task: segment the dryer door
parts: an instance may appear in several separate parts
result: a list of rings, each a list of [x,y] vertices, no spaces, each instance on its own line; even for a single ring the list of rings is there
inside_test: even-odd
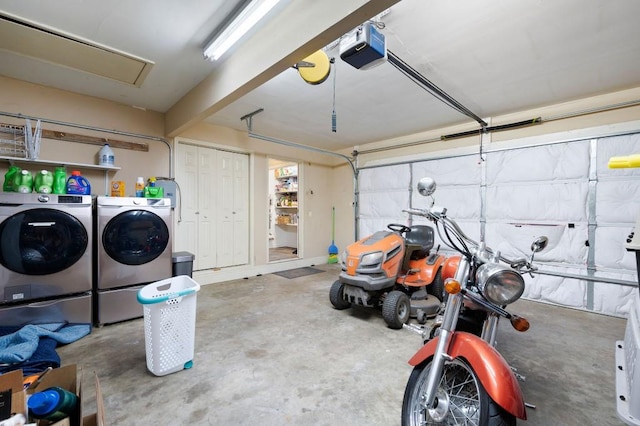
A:
[[[127,265],[141,265],[152,261],[161,255],[169,244],[170,238],[169,230],[164,220],[153,212],[142,210],[131,210],[119,214],[111,219],[105,227],[102,236],[102,242],[105,252],[113,259],[120,263]]]
[[[88,232],[80,221],[75,217],[63,211],[51,209],[41,209],[37,208],[17,213],[9,217],[0,224],[0,263],[6,268],[17,273],[27,275],[48,275],[63,271],[73,265],[83,256],[88,246]]]

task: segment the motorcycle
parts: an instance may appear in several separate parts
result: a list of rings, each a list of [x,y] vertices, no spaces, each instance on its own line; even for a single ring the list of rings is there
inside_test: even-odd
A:
[[[381,307],[383,318],[390,329],[400,329],[412,317],[417,319],[419,323],[424,324],[429,316],[434,316],[439,310],[444,292],[440,270],[446,258],[437,252],[430,252],[434,245],[434,230],[431,226],[419,225],[410,227],[399,224],[388,224],[389,231],[379,231],[348,246],[340,258],[341,270],[338,279],[331,285],[329,299],[334,308],[340,310],[356,305],[373,308]]]
[[[516,424],[516,418],[526,420],[526,408],[516,375],[495,347],[499,318],[507,318],[516,330],[524,332],[530,327],[527,319],[508,313],[504,308],[520,298],[524,290],[523,274],[535,272],[536,268],[532,265],[534,254],[543,250],[548,244],[548,237],[539,237],[532,244],[529,258],[508,259],[482,242],[477,242],[465,235],[453,218],[448,217],[445,208],[434,206],[435,180],[423,177],[417,185],[420,195],[431,197],[431,206],[424,210],[403,210],[411,215],[424,217],[434,223],[442,241],[461,254],[448,258],[442,270],[446,295],[444,308],[433,327],[423,329],[424,346],[410,359],[409,364],[414,367],[406,385],[402,409],[402,425],[456,425],[499,426]]]

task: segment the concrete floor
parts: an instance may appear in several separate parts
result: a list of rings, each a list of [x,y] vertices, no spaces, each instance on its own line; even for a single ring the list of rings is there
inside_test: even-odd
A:
[[[334,310],[328,299],[329,287],[338,275],[338,265],[318,265],[327,272],[294,279],[268,275],[204,286],[197,295],[197,325],[193,368],[162,377],[154,376],[146,370],[143,321],[138,319],[94,329],[91,335],[58,349],[63,364],[77,363],[83,367],[83,406],[86,413],[95,411],[95,394],[92,377],[93,370],[99,375],[108,425],[385,425],[399,425],[404,388],[412,368],[406,362],[421,345],[421,337],[406,330],[388,329],[378,311],[364,309]],[[622,425],[615,412],[614,342],[624,336],[625,320],[527,301],[518,301],[510,310],[528,318],[532,325],[527,333],[517,333],[504,321],[499,345],[502,355],[528,379],[522,386],[526,401],[537,406],[535,410],[527,409],[529,420],[520,424],[541,426]]]

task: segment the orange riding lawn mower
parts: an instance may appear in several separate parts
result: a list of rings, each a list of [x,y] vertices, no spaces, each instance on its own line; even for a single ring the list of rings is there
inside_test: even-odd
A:
[[[373,308],[381,307],[383,319],[390,328],[399,329],[413,317],[420,323],[424,324],[428,318],[437,314],[444,296],[444,286],[440,271],[445,263],[445,256],[430,252],[434,245],[434,231],[432,227],[424,225],[407,226],[399,224],[388,224],[389,231],[379,231],[348,246],[340,258],[342,269],[339,279],[332,284],[330,291],[330,301],[334,308],[341,310],[355,305]]]

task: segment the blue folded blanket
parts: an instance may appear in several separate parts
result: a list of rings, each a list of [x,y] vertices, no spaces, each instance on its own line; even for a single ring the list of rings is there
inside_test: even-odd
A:
[[[7,364],[0,364],[0,374],[4,374],[11,371],[18,370],[22,370],[23,375],[27,376],[41,373],[49,367],[54,368],[59,368],[61,364],[61,360],[56,350],[58,342],[48,337],[42,337],[39,341],[38,347],[32,356],[27,360],[19,363]]]
[[[48,338],[58,343],[67,344],[75,341],[89,334],[92,327],[88,324],[77,324],[53,323],[51,324],[25,325],[17,331],[0,337],[0,364],[12,364],[24,362],[32,358],[38,347],[42,338]]]

